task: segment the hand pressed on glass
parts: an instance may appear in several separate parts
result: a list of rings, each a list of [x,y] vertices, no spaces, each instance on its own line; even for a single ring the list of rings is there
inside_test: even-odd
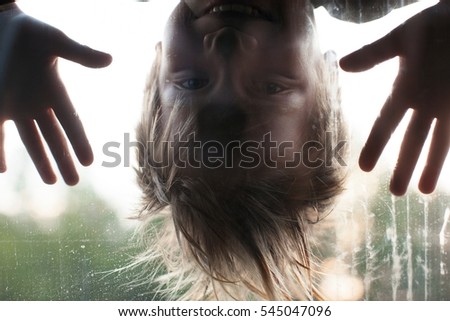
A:
[[[47,142],[63,178],[68,185],[75,185],[78,181],[78,176],[65,136],[68,138],[80,163],[86,166],[91,164],[93,160],[93,154],[81,122],[58,74],[57,64],[58,56],[92,68],[105,67],[111,63],[111,56],[94,50],[76,43],[59,30],[28,16],[16,8],[0,14],[0,67],[2,71],[0,77],[0,172],[6,172],[6,163],[5,159],[3,125],[6,120],[14,120],[20,136],[41,177],[45,183],[52,184],[56,182],[56,177],[45,151],[42,138]]]
[[[442,2],[422,12],[407,21],[384,37],[371,44],[366,46],[342,59],[341,66],[344,70],[356,72],[368,70],[377,64],[396,56],[400,56],[400,68],[391,93],[374,124],[365,146],[361,152],[360,161],[360,167],[366,171],[371,171],[376,164],[385,146],[396,128],[408,109],[412,108],[414,112],[403,140],[397,164],[392,177],[390,188],[392,193],[398,195],[403,195],[406,191],[419,156],[434,120],[436,121],[427,162],[422,174],[419,185],[420,192],[429,193],[434,191],[450,145],[450,93],[450,62],[448,58],[450,54],[450,5]]]

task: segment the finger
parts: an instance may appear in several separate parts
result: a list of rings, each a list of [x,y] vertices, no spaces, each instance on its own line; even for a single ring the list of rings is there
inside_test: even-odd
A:
[[[365,171],[371,171],[375,166],[385,147],[407,110],[406,104],[404,100],[403,90],[395,89],[392,95],[387,100],[373,126],[365,145],[360,153],[359,164],[360,168]]]
[[[55,87],[54,100],[53,109],[72,146],[77,157],[81,164],[88,167],[93,161],[93,153],[81,121],[71,101],[63,84],[59,80]]]
[[[420,155],[422,149],[428,135],[433,119],[432,117],[428,117],[416,111],[413,115],[405,134],[400,151],[399,158],[391,180],[390,189],[394,195],[400,196],[405,194]]]
[[[20,136],[35,166],[43,181],[47,184],[54,184],[57,180],[52,168],[49,160],[47,156],[38,131],[35,124],[34,120],[30,119],[28,120],[24,120],[16,121],[16,126],[18,130]]]
[[[343,70],[351,72],[358,72],[367,70],[382,62],[390,59],[400,54],[400,44],[399,37],[400,27],[398,27],[382,38],[344,57],[340,61],[340,65]]]
[[[87,46],[82,45],[66,36],[63,32],[55,28],[51,27],[47,33],[48,44],[52,47],[53,54],[68,60],[78,63],[87,67],[96,68],[101,68],[110,65],[112,61],[111,55],[100,51],[95,50]]]
[[[4,145],[4,124],[2,123],[0,123],[0,173],[2,173],[6,172],[7,169],[5,156]]]
[[[435,127],[426,165],[422,174],[419,184],[420,191],[426,194],[432,193],[435,189],[450,146],[450,124],[439,120],[437,120]]]
[[[38,118],[37,122],[41,132],[49,147],[56,162],[60,172],[66,184],[67,184],[72,186],[78,184],[79,178],[73,161],[63,132],[52,110],[48,109]]]

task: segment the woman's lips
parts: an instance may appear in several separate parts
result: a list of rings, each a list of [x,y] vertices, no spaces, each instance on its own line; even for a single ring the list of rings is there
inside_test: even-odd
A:
[[[242,16],[246,16],[255,19],[260,19],[272,21],[274,20],[274,17],[270,10],[266,10],[262,8],[258,4],[250,3],[256,1],[251,1],[221,0],[217,0],[206,2],[207,1],[189,0],[184,0],[185,2],[193,12],[197,18],[203,17],[209,15],[216,15],[218,16],[223,15],[232,16],[230,15]]]

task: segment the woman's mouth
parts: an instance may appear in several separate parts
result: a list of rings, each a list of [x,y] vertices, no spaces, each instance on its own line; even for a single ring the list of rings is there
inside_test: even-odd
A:
[[[267,15],[258,8],[249,5],[239,4],[225,4],[221,5],[217,5],[207,9],[207,13],[205,14],[214,14],[235,13],[248,16],[259,19],[268,19]]]
[[[260,20],[265,20],[271,22],[278,22],[280,11],[279,13],[280,5],[285,1],[265,0],[180,0],[183,2],[189,7],[194,15],[198,19],[206,16],[227,17],[225,18],[232,17]]]

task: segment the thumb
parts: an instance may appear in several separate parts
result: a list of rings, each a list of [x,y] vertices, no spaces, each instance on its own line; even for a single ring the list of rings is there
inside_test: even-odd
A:
[[[400,28],[396,28],[384,37],[342,58],[339,64],[344,71],[353,72],[358,72],[367,70],[372,68],[378,64],[399,55],[400,51],[399,32]]]
[[[53,50],[53,54],[62,58],[78,63],[87,67],[94,68],[102,68],[107,66],[111,64],[112,60],[112,56],[104,52],[99,51],[91,48],[87,46],[82,45],[66,36],[63,32],[59,30],[54,28],[49,35],[49,40],[52,44]]]

